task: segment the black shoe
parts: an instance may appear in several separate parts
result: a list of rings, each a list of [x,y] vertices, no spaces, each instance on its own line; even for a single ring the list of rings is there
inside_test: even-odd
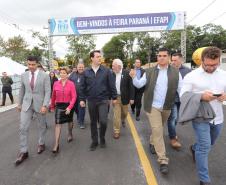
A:
[[[138,115],[136,118],[136,121],[140,121],[140,117]]]
[[[105,140],[101,140],[103,141],[100,141],[100,148],[106,148],[106,144]]]
[[[98,145],[98,143],[92,142],[90,146],[90,151],[95,151]]]
[[[196,162],[195,155],[195,150],[193,148],[193,144],[192,146],[191,144],[190,149],[192,156],[192,157],[194,164]]]
[[[150,144],[150,150],[151,154],[156,154],[156,152],[154,146],[155,145]]]
[[[200,185],[210,185],[210,183],[208,182],[204,182],[200,181]]]
[[[125,121],[122,121],[122,127],[125,128],[125,123],[126,125]]]
[[[160,164],[160,172],[165,175],[169,173],[168,164]]]

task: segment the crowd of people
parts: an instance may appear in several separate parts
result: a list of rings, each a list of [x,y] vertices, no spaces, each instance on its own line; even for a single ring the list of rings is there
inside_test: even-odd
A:
[[[47,74],[42,70],[38,68],[39,62],[37,57],[29,56],[27,60],[28,71],[22,74],[18,105],[17,109],[20,111],[20,152],[15,162],[18,165],[28,158],[28,130],[34,113],[38,119],[39,136],[37,152],[40,155],[45,149],[46,117],[48,110],[55,113],[55,140],[52,150],[53,154],[57,156],[60,146],[60,138],[62,125],[68,123],[68,142],[73,141],[73,116],[75,111],[77,115],[77,121],[81,129],[85,128],[84,118],[87,107],[90,119],[91,138],[90,151],[95,151],[99,145],[102,148],[107,148],[105,136],[107,128],[109,107],[112,102],[113,110],[113,139],[120,139],[120,127],[125,127],[127,115],[131,106],[131,113],[135,115],[136,122],[140,121],[141,108],[143,98],[143,108],[147,115],[151,129],[150,140],[150,154],[157,154],[157,159],[159,163],[159,169],[162,174],[169,174],[169,158],[167,158],[164,137],[164,125],[168,125],[168,133],[171,145],[175,150],[179,150],[182,145],[182,140],[176,133],[176,126],[178,122],[184,124],[190,122],[194,130],[196,142],[190,146],[190,150],[197,168],[200,185],[206,185],[210,184],[208,164],[208,157],[211,147],[219,136],[223,126],[223,113],[222,102],[226,100],[226,72],[218,68],[220,62],[221,50],[216,47],[207,47],[202,54],[202,65],[193,71],[183,65],[183,56],[179,53],[174,53],[172,56],[169,50],[165,48],[159,48],[157,55],[157,61],[156,66],[144,70],[141,66],[142,62],[137,57],[134,64],[134,69],[129,70],[123,69],[123,62],[119,59],[114,59],[112,63],[112,69],[106,67],[101,64],[101,51],[95,50],[90,53],[91,66],[85,68],[84,63],[79,63],[76,70],[69,74],[67,68],[60,68],[59,71],[60,78],[58,80],[54,72]],[[5,80],[8,85],[12,83],[9,79]]]

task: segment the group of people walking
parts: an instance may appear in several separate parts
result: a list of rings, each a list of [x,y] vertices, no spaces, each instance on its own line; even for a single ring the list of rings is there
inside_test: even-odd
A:
[[[91,140],[90,150],[94,152],[99,144],[101,148],[106,148],[106,143],[105,136],[107,128],[109,106],[111,101],[113,106],[113,139],[119,139],[121,126],[125,127],[125,122],[130,103],[132,112],[135,116],[137,122],[139,123],[143,97],[143,107],[146,113],[151,127],[150,144],[150,150],[151,154],[157,154],[157,158],[160,165],[160,172],[167,175],[169,171],[169,159],[166,154],[164,135],[164,125],[167,124],[171,147],[177,150],[181,148],[181,141],[176,133],[176,126],[177,122],[185,123],[192,122],[196,138],[196,143],[191,145],[190,149],[195,161],[201,185],[206,185],[210,184],[210,180],[208,170],[208,155],[212,145],[214,144],[221,131],[223,123],[223,118],[222,101],[226,100],[226,83],[224,80],[226,73],[218,68],[220,61],[221,52],[219,48],[215,47],[207,47],[202,54],[202,63],[200,67],[192,71],[183,65],[183,58],[180,53],[176,53],[171,56],[169,50],[164,48],[160,48],[157,54],[157,62],[156,66],[145,70],[141,68],[141,60],[136,58],[134,69],[128,70],[123,69],[123,62],[119,59],[114,59],[112,65],[112,70],[102,65],[101,64],[101,53],[98,49],[90,52],[91,66],[84,69],[84,64],[78,64],[77,68],[77,72],[73,72],[69,75],[66,68],[60,68],[60,80],[53,80],[55,74],[50,72],[51,80],[47,74],[37,68],[38,62],[37,57],[28,57],[27,63],[29,70],[21,76],[21,85],[18,105],[17,109],[21,112],[20,133],[20,152],[15,163],[17,165],[21,164],[28,156],[28,143],[27,145],[28,130],[33,114],[37,114],[39,130],[39,137],[37,153],[40,154],[45,150],[45,140],[44,140],[46,129],[44,122],[49,103],[51,97],[50,111],[55,111],[55,140],[52,152],[56,155],[59,151],[60,136],[62,124],[68,123],[68,136],[67,141],[71,142],[73,138],[72,130],[73,126],[73,118],[74,110],[77,114],[78,123],[81,129],[85,128],[84,121],[85,112],[87,104],[90,118]]]

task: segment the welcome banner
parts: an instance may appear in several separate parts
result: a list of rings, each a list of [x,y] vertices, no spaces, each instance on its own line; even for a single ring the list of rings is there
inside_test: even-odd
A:
[[[52,35],[69,35],[90,34],[100,34],[109,33],[132,32],[152,31],[175,30],[183,30],[185,26],[184,22],[185,22],[184,18],[185,14],[184,12],[167,12],[163,13],[156,13],[142,14],[120,15],[105,16],[83,17],[76,17],[68,19],[49,19],[50,33]]]

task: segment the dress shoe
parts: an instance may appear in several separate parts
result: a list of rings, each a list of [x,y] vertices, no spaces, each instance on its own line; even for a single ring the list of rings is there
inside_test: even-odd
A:
[[[17,166],[21,164],[24,160],[28,158],[29,154],[28,156],[28,152],[24,153],[21,153],[19,154],[17,160],[16,158],[15,165]]]
[[[165,175],[169,173],[168,164],[160,164],[160,172]]]
[[[95,151],[98,145],[98,143],[92,142],[90,146],[90,151]]]
[[[44,151],[45,151],[45,144],[41,145],[38,145],[38,148],[37,153],[40,154]]]
[[[59,143],[58,145],[55,150],[54,148],[52,151],[53,154],[55,154],[59,153]]]
[[[178,140],[177,138],[173,138],[175,139],[171,139],[170,142],[172,148],[178,150],[181,148],[181,144]]]
[[[195,155],[195,150],[193,148],[193,144],[192,146],[191,144],[190,149],[192,156],[192,157],[194,164],[196,162]]]
[[[122,126],[124,129],[126,124],[125,121],[122,121]]]
[[[136,121],[140,121],[140,117],[138,115],[136,118]]]
[[[210,185],[210,182],[204,182],[200,181],[200,185]]]
[[[106,144],[105,140],[101,140],[100,143],[100,148],[106,148]]]
[[[120,135],[119,133],[114,133],[113,136],[114,139],[119,139]]]
[[[150,150],[151,154],[156,154],[156,152],[154,146],[155,145],[150,144]]]

